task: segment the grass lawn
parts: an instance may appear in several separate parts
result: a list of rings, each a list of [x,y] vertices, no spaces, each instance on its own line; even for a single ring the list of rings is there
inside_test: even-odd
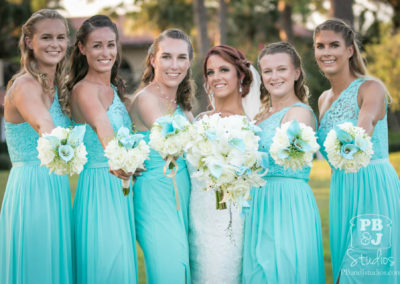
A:
[[[328,224],[329,220],[329,183],[331,171],[326,161],[315,161],[311,172],[309,184],[313,190],[319,209],[322,222],[323,245],[325,266],[326,280],[327,283],[332,283],[332,274],[330,258],[329,239],[329,228]],[[139,283],[145,283],[145,279],[143,259],[143,254],[138,246],[139,279]],[[2,201],[9,171],[0,171],[0,204]],[[395,168],[398,175],[400,175],[400,152],[390,154],[390,159],[392,164]],[[75,189],[77,180],[76,176],[70,180],[72,191],[71,193],[73,198],[75,194]]]

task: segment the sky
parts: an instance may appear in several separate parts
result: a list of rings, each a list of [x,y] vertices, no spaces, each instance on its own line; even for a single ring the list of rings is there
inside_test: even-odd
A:
[[[115,6],[121,3],[125,3],[128,7],[132,7],[133,0],[93,0],[89,1],[85,0],[63,0],[61,4],[65,7],[66,11],[61,11],[65,17],[86,17],[94,15],[98,13],[102,8],[111,6]]]

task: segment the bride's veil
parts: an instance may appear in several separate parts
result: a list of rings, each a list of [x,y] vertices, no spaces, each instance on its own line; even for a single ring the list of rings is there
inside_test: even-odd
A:
[[[242,99],[242,104],[246,115],[252,120],[253,120],[256,115],[260,110],[261,105],[260,94],[260,90],[261,80],[260,76],[255,68],[251,64],[250,68],[253,76],[253,81],[250,87],[249,94],[248,92],[247,96]]]

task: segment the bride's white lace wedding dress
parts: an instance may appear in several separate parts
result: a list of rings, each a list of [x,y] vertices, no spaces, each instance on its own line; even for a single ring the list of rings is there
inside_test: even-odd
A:
[[[228,205],[228,209],[216,210],[216,199],[214,191],[202,191],[203,183],[193,178],[191,180],[192,185],[189,210],[189,236],[191,277],[192,283],[222,283],[226,284],[241,283],[242,259],[243,229],[243,223],[244,219],[237,207]],[[189,173],[195,170],[188,164]]]

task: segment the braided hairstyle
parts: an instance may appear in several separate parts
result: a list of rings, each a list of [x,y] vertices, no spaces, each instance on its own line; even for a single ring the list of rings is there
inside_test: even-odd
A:
[[[207,70],[207,64],[209,57],[213,55],[217,55],[226,61],[235,66],[237,73],[239,80],[242,74],[245,76],[241,82],[242,91],[241,96],[245,97],[249,92],[253,78],[252,73],[250,69],[250,62],[246,60],[244,56],[240,51],[233,47],[226,45],[219,45],[210,49],[207,54],[204,60],[203,69],[203,74],[206,78]]]
[[[63,111],[69,115],[71,114],[70,97],[73,87],[87,75],[89,68],[86,56],[81,53],[78,44],[86,45],[85,44],[90,33],[99,28],[108,27],[115,33],[118,51],[117,54],[116,59],[112,67],[111,74],[111,82],[117,89],[119,97],[123,100],[126,89],[125,88],[125,84],[123,80],[118,74],[119,67],[121,62],[121,49],[119,43],[119,36],[117,26],[112,22],[110,18],[104,15],[95,15],[83,22],[76,35],[76,39],[70,61],[70,65],[71,65],[66,84],[60,97],[60,101]]]
[[[302,67],[301,59],[299,55],[295,49],[293,45],[287,42],[276,42],[267,45],[262,49],[258,57],[258,66],[261,60],[264,56],[280,53],[288,54],[294,67],[300,71],[299,78],[295,81],[294,86],[295,95],[299,98],[300,101],[307,104],[308,102],[309,91],[307,86],[305,84],[305,73]],[[265,87],[263,83],[260,86],[260,97],[262,105],[262,111],[259,113],[265,113],[263,112],[270,109],[271,103],[271,96]]]
[[[152,82],[153,82],[155,76],[155,72],[154,68],[151,63],[151,59],[156,57],[156,55],[159,50],[160,42],[166,38],[177,39],[183,40],[187,43],[188,49],[189,60],[191,61],[193,58],[193,47],[189,37],[182,31],[178,29],[169,29],[164,31],[155,39],[153,43],[148,50],[148,52],[145,61],[145,70],[142,76],[140,86],[139,84],[138,90],[141,90]],[[190,66],[187,71],[186,75],[180,84],[179,84],[176,96],[176,100],[177,104],[181,106],[185,110],[189,111],[192,109],[191,102],[192,97],[194,93],[194,82],[191,78],[192,72]]]

